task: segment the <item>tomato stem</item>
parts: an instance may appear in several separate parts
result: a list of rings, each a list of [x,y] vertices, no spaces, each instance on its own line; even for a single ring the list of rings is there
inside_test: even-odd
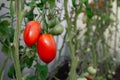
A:
[[[71,27],[72,23],[68,14],[68,8],[67,10],[68,7],[67,6],[68,0],[64,0],[65,16],[67,23],[68,29],[67,27],[68,31],[68,43],[71,54],[71,67],[68,79],[71,80],[76,80],[76,69],[78,61],[75,55],[75,49],[72,42],[72,35],[71,37],[72,25]],[[75,29],[76,29],[76,28],[75,27]]]
[[[8,61],[9,57],[10,56],[7,56],[0,70],[0,80],[3,80],[3,76],[2,76],[4,72],[4,69]]]
[[[21,12],[20,7],[20,0],[15,0],[16,12],[16,27],[14,35],[14,43],[13,41],[14,45],[12,49],[13,53],[13,55],[14,65],[16,74],[17,80],[22,80],[22,77],[20,68],[19,55],[19,39],[20,29],[19,31],[20,27],[20,23],[21,25],[20,20],[21,22],[20,18],[21,14],[20,10]]]

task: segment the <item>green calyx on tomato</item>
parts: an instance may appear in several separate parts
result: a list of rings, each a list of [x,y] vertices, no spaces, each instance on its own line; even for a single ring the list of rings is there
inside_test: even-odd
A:
[[[49,30],[49,33],[55,35],[60,35],[64,30],[63,26],[61,24],[57,24],[57,25]]]
[[[48,64],[49,63],[55,58],[56,54],[56,44],[54,38],[51,34],[41,34],[38,40],[37,45],[37,49],[39,57],[42,61]]]
[[[23,35],[24,41],[28,47],[30,47],[36,43],[40,35],[41,31],[41,26],[40,22],[36,21],[32,21],[28,22],[24,30],[24,34]]]

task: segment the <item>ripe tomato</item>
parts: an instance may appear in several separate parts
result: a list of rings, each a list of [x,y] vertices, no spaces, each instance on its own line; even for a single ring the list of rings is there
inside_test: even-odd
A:
[[[98,2],[98,7],[101,8],[103,7],[103,2],[101,1]]]
[[[31,46],[36,43],[39,37],[41,30],[41,24],[37,21],[32,21],[28,22],[24,30],[24,35],[23,33],[24,41],[26,44],[26,45],[30,47]]]
[[[44,34],[40,35],[40,36],[37,43],[37,49],[39,57],[42,61],[48,64],[49,63],[55,58],[56,54],[56,44],[54,38],[51,34]]]
[[[90,2],[89,5],[93,8],[95,4],[93,3],[95,2]]]
[[[87,75],[89,76],[86,76],[87,80],[92,80],[92,76],[91,75]]]

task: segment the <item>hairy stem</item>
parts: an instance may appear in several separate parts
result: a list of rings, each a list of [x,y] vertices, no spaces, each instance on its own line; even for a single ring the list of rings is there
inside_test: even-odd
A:
[[[0,70],[0,80],[3,80],[2,77],[4,70],[5,67],[9,58],[10,57],[6,57],[6,58]]]
[[[19,31],[20,27],[20,3],[19,5],[20,1],[21,0],[15,0],[16,12],[16,26],[14,36],[14,43],[13,41],[14,45],[14,46],[12,50],[13,50],[13,57],[15,70],[16,74],[17,80],[22,80],[21,72],[20,68],[19,55],[19,37],[20,29]]]
[[[74,51],[75,53],[74,47],[72,41],[71,31],[72,31],[71,23],[70,18],[68,14],[68,8],[67,10],[68,7],[67,6],[68,0],[64,0],[65,16],[67,22],[68,30],[67,29],[68,33],[68,44],[71,54],[71,67],[68,79],[71,80],[77,80],[75,79],[76,77],[75,78],[76,73],[77,59],[75,56],[75,55]]]
[[[116,52],[117,40],[117,33],[118,27],[117,29],[118,23],[118,4],[117,6],[118,2],[117,0],[116,1],[116,17],[115,15],[116,21],[115,28],[114,41],[114,50],[113,54],[114,52],[114,56],[115,58],[117,53]]]

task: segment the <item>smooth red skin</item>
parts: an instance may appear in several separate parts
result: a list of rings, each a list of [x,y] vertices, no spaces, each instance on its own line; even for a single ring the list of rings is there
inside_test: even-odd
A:
[[[28,47],[30,47],[36,43],[40,35],[41,29],[41,24],[37,21],[32,21],[28,22],[24,30],[24,36],[23,34],[24,40],[24,41]]]
[[[56,44],[54,38],[51,34],[44,34],[40,35],[40,36],[38,40],[37,47],[38,54],[40,59],[44,62],[48,64],[49,63],[55,58],[56,54]]]

